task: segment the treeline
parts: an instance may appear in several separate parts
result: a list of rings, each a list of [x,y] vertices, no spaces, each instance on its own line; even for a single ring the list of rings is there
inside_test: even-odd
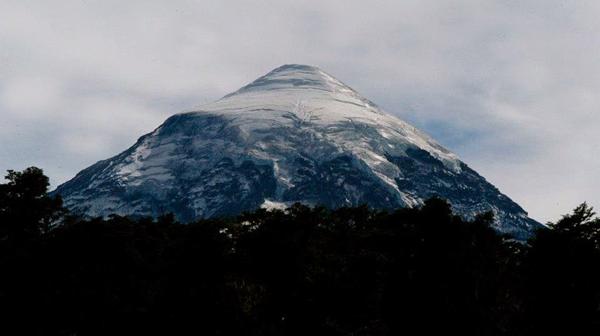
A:
[[[363,207],[329,210],[296,205],[285,211],[258,211],[233,218],[197,221],[183,226],[171,217],[132,219],[120,217],[86,220],[71,216],[63,209],[60,200],[47,196],[48,180],[39,169],[31,168],[21,172],[9,172],[7,183],[0,185],[0,335],[441,335],[600,335],[600,221],[585,204],[535,236],[525,244],[499,235],[489,226],[493,219],[488,213],[468,222],[453,214],[447,202],[434,198],[418,209],[400,209],[388,214]]]

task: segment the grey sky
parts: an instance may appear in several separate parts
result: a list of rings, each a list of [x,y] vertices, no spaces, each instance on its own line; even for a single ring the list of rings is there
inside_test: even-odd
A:
[[[425,130],[530,212],[531,216],[542,221],[553,220],[585,200],[598,207],[600,184],[600,131],[600,1],[422,1],[138,1],[54,1],[0,0],[0,170],[19,169],[32,165],[43,167],[55,186],[87,166],[130,147],[138,137],[159,125],[169,115],[221,97],[283,63],[303,63],[319,66],[391,112]]]

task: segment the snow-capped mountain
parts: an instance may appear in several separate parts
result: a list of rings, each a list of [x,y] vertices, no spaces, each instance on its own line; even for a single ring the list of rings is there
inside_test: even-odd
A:
[[[426,199],[437,195],[449,200],[457,212],[469,217],[477,213],[492,210],[498,218],[497,230],[524,238],[540,224],[529,218],[523,209],[427,135],[394,116],[387,113],[352,89],[318,68],[304,65],[284,65],[219,100],[189,112],[173,115],[154,131],[140,138],[135,145],[117,156],[97,163],[81,172],[73,179],[57,188],[55,192],[63,196],[66,206],[76,213],[99,216],[115,213],[123,215],[158,215],[172,211],[181,222],[203,217],[235,214],[260,207],[277,207],[298,202],[336,207],[366,204],[379,208],[420,205]]]

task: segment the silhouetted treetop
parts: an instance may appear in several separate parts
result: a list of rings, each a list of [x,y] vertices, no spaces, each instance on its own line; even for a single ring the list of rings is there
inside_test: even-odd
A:
[[[9,170],[5,178],[8,182],[4,184],[0,184],[0,240],[17,239],[26,237],[37,236],[42,233],[48,231],[53,223],[64,213],[61,197],[49,197],[47,193],[49,184],[49,180],[43,173],[41,169],[35,167],[31,167],[20,172]]]
[[[8,335],[336,335],[555,335],[600,335],[600,221],[585,203],[523,244],[494,231],[493,212],[479,214],[470,221],[455,215],[449,202],[434,197],[420,207],[399,209],[389,212],[372,210],[366,206],[329,209],[295,204],[287,209],[270,211],[261,209],[236,217],[212,219],[180,224],[169,214],[156,218],[130,218],[114,215],[104,218],[85,219],[64,215],[60,199],[47,196],[48,180],[40,169],[29,168],[21,172],[10,171],[0,189],[0,331]]]

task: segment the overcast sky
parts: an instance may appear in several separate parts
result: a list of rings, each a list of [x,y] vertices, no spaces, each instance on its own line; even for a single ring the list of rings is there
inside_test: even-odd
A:
[[[429,133],[526,209],[532,217],[544,222],[556,219],[585,200],[600,207],[600,1],[482,1],[348,1],[130,1],[55,1],[0,0],[0,170],[19,169],[34,165],[45,169],[54,187],[96,161],[112,156],[132,145],[138,137],[156,128],[168,115],[217,99],[285,62],[317,65],[389,111]]]

